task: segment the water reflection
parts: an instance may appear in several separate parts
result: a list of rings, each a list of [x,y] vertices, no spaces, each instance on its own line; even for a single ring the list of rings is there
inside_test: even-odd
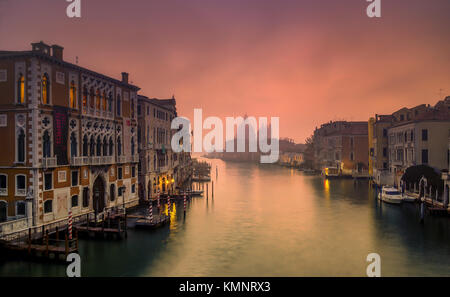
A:
[[[183,201],[171,202],[171,225],[151,232],[140,232],[130,231],[127,241],[111,242],[81,241],[82,273],[86,276],[111,275],[168,276],[364,276],[367,267],[366,256],[373,251],[381,255],[382,275],[450,275],[449,219],[426,217],[424,226],[418,223],[418,208],[415,204],[395,205],[381,204],[376,198],[376,192],[364,181],[325,179],[314,176],[304,176],[301,172],[271,165],[261,165],[238,163],[226,163],[216,160],[208,160],[217,171],[217,177],[213,172],[214,196],[210,184],[208,198],[194,198],[188,202],[186,216],[183,211]],[[1,264],[0,275],[64,275],[65,267],[50,265],[10,262]],[[161,204],[161,212],[168,214],[167,204]]]

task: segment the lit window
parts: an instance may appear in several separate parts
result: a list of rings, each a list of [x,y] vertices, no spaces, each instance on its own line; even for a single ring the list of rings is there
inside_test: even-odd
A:
[[[21,73],[19,76],[17,84],[17,94],[18,98],[17,102],[21,104],[25,103],[24,102],[25,92],[25,79],[23,74]]]
[[[45,73],[42,78],[41,88],[42,88],[41,92],[42,98],[42,103],[45,104],[49,104],[50,83],[49,80],[48,74]]]
[[[76,107],[76,100],[77,92],[76,87],[74,81],[72,81],[70,85],[70,107],[75,109]]]
[[[105,112],[106,110],[107,104],[106,95],[107,94],[103,93],[102,100],[102,108]]]
[[[100,96],[101,98],[100,93],[100,92],[98,89],[96,92],[96,109],[99,110],[100,110]]]

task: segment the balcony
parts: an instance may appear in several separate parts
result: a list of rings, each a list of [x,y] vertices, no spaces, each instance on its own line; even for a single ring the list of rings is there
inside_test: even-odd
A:
[[[8,193],[7,188],[0,188],[0,196],[6,196]]]
[[[42,166],[45,168],[52,168],[57,167],[57,157],[47,157],[42,159]]]
[[[74,166],[79,166],[88,165],[89,163],[89,157],[71,157],[71,165]]]
[[[26,189],[16,189],[16,191],[15,195],[18,196],[26,196]]]
[[[90,164],[93,165],[105,165],[112,164],[114,163],[114,159],[113,156],[95,156],[90,158]]]
[[[126,156],[116,156],[116,162],[119,163],[127,163],[127,159]]]
[[[139,163],[139,155],[135,155],[130,157],[130,162],[133,163]]]

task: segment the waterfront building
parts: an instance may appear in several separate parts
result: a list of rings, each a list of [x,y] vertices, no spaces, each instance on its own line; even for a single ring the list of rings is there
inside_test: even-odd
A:
[[[190,153],[186,152],[175,153],[172,149],[171,144],[172,135],[177,131],[171,129],[171,122],[177,115],[175,98],[167,99],[162,99],[150,98],[138,95],[138,143],[140,162],[138,170],[139,174],[140,194],[141,201],[156,197],[158,193],[170,195],[176,193],[190,177],[189,165],[191,160]]]
[[[40,42],[32,44],[32,49],[28,51],[0,51],[0,134],[4,143],[0,150],[0,233],[4,234],[67,219],[70,210],[75,216],[93,213],[99,214],[109,207],[132,206],[138,204],[137,164],[139,160],[137,150],[137,119],[136,112],[138,87],[129,83],[127,73],[121,73],[123,79],[119,80],[63,60],[63,47]]]
[[[313,137],[314,141],[313,145],[314,149],[314,168],[317,170],[322,170],[326,168],[334,168],[339,175],[348,175],[363,174],[368,172],[368,122],[331,121],[328,123],[322,124],[320,128],[315,129]]]
[[[376,114],[374,118],[369,119],[369,173],[372,179],[378,184],[387,184],[391,177],[389,167],[389,159],[388,136],[388,128],[391,126],[393,115],[380,115]]]
[[[419,165],[426,165],[441,171],[444,170],[448,171],[450,154],[448,144],[448,139],[450,135],[450,95],[443,100],[439,101],[435,106],[425,105],[425,104],[409,109],[403,108],[392,114],[392,120],[391,125],[388,129],[389,163],[390,174],[394,177],[391,181],[394,185],[399,185],[399,181],[408,167]]]

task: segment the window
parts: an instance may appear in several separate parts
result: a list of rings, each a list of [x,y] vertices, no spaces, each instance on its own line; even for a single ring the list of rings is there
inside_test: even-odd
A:
[[[131,188],[131,192],[134,193],[136,192],[136,189],[135,184],[132,184]]]
[[[387,162],[383,162],[383,168],[386,169],[388,168],[388,166]]]
[[[427,149],[423,149],[422,152],[422,164],[428,164],[428,151]]]
[[[16,216],[25,216],[26,214],[26,206],[25,201],[17,201],[16,204]]]
[[[84,87],[83,90],[83,101],[82,103],[84,108],[88,107],[87,106],[88,95],[88,91],[86,87]]]
[[[101,97],[100,92],[98,89],[96,92],[96,98],[95,96],[96,102],[96,109],[99,110],[100,110],[101,104]]]
[[[134,137],[132,137],[131,140],[131,155],[134,156],[135,154],[135,146]]]
[[[113,94],[109,93],[108,98],[108,111],[111,112],[112,112],[112,102],[113,100],[112,95]]]
[[[116,185],[112,184],[110,186],[110,201],[114,201],[115,199],[115,186]]]
[[[25,134],[23,129],[21,129],[18,131],[17,142],[17,161],[21,163],[25,162]]]
[[[44,212],[45,214],[50,213],[52,213],[53,209],[52,210],[53,206],[53,200],[46,200],[44,203]]]
[[[83,188],[83,207],[89,207],[89,189],[90,188],[87,187]]]
[[[383,148],[383,157],[387,157],[387,148]]]
[[[22,104],[24,104],[25,92],[25,79],[23,74],[21,73],[20,72],[19,77],[17,83],[17,103]]]
[[[95,156],[95,143],[94,136],[91,136],[90,141],[90,156]]]
[[[142,115],[141,114],[141,105],[138,104],[137,109],[138,116]]]
[[[123,194],[123,188],[122,187],[118,187],[118,197],[121,197]]]
[[[354,154],[352,151],[350,154],[350,160],[353,161],[354,159]]]
[[[6,201],[0,201],[0,222],[4,222],[7,221],[8,215],[8,206]]]
[[[387,129],[383,129],[383,137],[387,137]]]
[[[51,190],[52,188],[53,181],[52,178],[53,177],[52,173],[45,173],[44,176],[44,190]]]
[[[117,155],[120,156],[121,156],[122,150],[121,144],[121,140],[119,136],[117,143]]]
[[[428,139],[428,130],[426,129],[422,129],[422,141],[427,141]]]
[[[404,121],[404,115],[400,115],[400,121]]]
[[[0,195],[6,195],[8,194],[7,185],[7,175],[5,174],[0,174]]]
[[[71,153],[71,157],[74,157],[78,155],[77,150],[77,138],[74,132],[71,133],[70,141]]]
[[[75,83],[74,81],[71,81],[70,86],[69,103],[71,108],[75,109],[76,107],[77,96],[77,92],[76,88]]]
[[[26,176],[24,175],[16,175],[16,196],[25,196],[26,194]]]
[[[102,143],[99,135],[97,138],[96,148],[97,156],[101,156],[101,149]]]
[[[89,94],[89,105],[91,109],[94,109],[95,103],[94,104],[95,99],[94,95],[95,95],[94,89],[92,88],[91,87]]]
[[[135,177],[135,166],[132,166],[132,177]]]
[[[43,156],[44,158],[48,158],[51,157],[51,151],[50,136],[48,130],[46,130],[43,135]]]
[[[78,186],[79,182],[79,178],[78,171],[72,171],[71,174],[71,185],[74,186]]]
[[[108,156],[108,143],[106,135],[103,140],[103,156]]]
[[[112,138],[113,137],[110,137],[109,142],[109,155],[111,156],[113,155],[114,145]]]
[[[135,110],[134,112],[135,107],[134,103],[134,99],[131,99],[131,117],[134,118],[135,114]]]
[[[88,139],[86,134],[83,138],[83,156],[88,156]]]
[[[103,93],[102,98],[102,107],[103,111],[106,111],[107,107],[107,102],[106,95],[107,94]]]
[[[78,195],[74,195],[73,197],[72,195],[71,202],[71,207],[78,207]]]
[[[121,114],[121,97],[119,94],[117,97],[117,105],[116,109],[117,111],[117,115],[120,116]]]
[[[118,179],[122,179],[122,169],[123,171],[122,167],[118,167]]]
[[[50,102],[50,84],[49,77],[47,73],[45,73],[42,78],[41,87],[41,99],[43,104],[49,104]]]

